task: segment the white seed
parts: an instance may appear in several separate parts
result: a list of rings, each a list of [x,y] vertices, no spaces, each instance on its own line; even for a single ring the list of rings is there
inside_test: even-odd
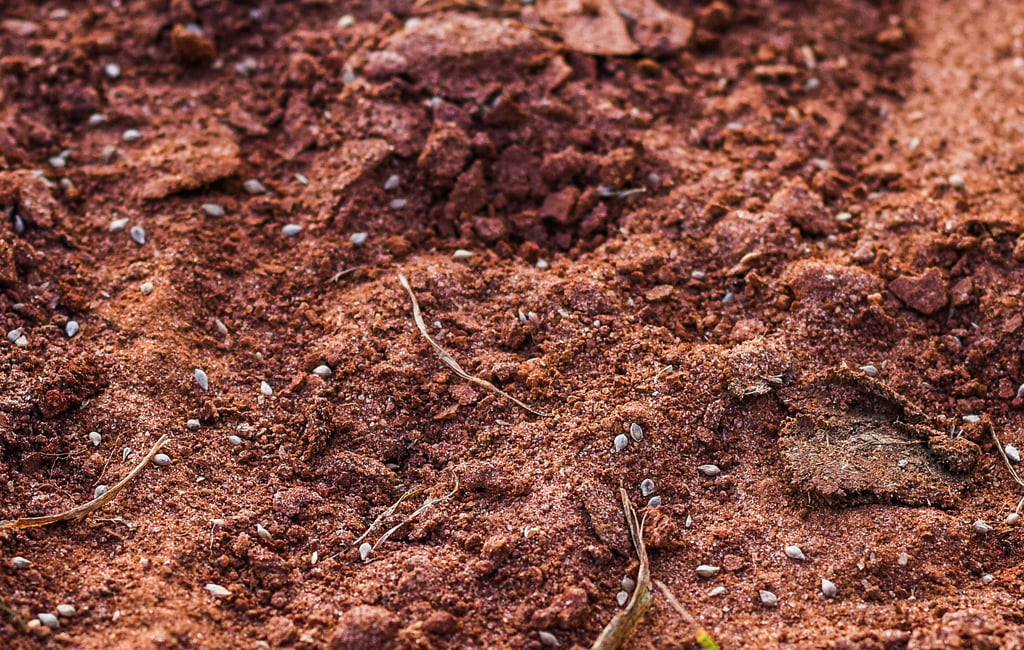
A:
[[[140,225],[133,225],[129,232],[131,239],[140,246],[145,244],[147,240],[145,229]]]
[[[205,586],[205,588],[212,596],[217,597],[227,597],[231,595],[230,591],[221,585],[210,583]]]
[[[332,371],[330,367],[326,365],[320,365],[313,369],[312,373],[322,378],[326,379],[332,375]]]
[[[873,365],[868,364],[860,367],[860,370],[870,377],[877,377],[879,374],[879,370]]]
[[[142,138],[142,135],[140,131],[136,129],[128,129],[123,132],[122,137],[123,141],[128,142],[133,142],[138,140]]]
[[[538,259],[534,265],[538,270],[546,270],[550,268],[549,263],[545,259],[541,258],[542,259]]]
[[[51,613],[40,613],[36,615],[41,624],[51,629],[57,629],[60,625],[58,617]]]
[[[70,338],[74,337],[78,333],[80,329],[80,324],[75,320],[69,320],[66,325],[65,328],[66,335]]]
[[[897,558],[897,563],[901,566],[906,566],[909,562],[911,558],[906,552],[902,552]]]
[[[93,431],[88,434],[89,441],[95,446],[99,446],[102,441],[102,436],[99,432]]]
[[[59,615],[65,618],[70,618],[76,616],[76,609],[73,605],[67,604],[62,604],[57,606],[56,610]]]
[[[89,126],[97,126],[104,123],[106,120],[106,116],[101,113],[94,113],[89,116],[88,121]]]
[[[187,420],[186,425],[190,430],[196,430],[201,427],[201,423],[199,419],[192,418]]]
[[[290,223],[282,227],[282,234],[289,237],[294,237],[301,233],[303,229],[302,225]]]
[[[48,161],[51,167],[57,168],[61,168],[65,167],[67,163],[67,159],[62,155],[58,155],[49,158]]]
[[[153,461],[156,465],[161,466],[166,466],[170,464],[171,460],[169,456],[163,453],[159,453],[154,456]]]
[[[793,545],[789,545],[785,547],[784,551],[787,556],[792,559],[799,560],[805,560],[806,558],[799,546]]]
[[[1020,515],[1015,512],[1011,513],[1006,517],[1005,522],[1008,525],[1016,525],[1020,520]]]
[[[116,79],[120,77],[121,73],[121,67],[116,63],[112,62],[104,65],[104,72],[107,77],[111,79]]]
[[[111,164],[117,155],[118,150],[115,146],[111,145],[106,145],[101,151],[100,156],[100,160],[105,164]]]
[[[693,524],[693,520],[691,515],[688,514],[684,522],[685,529],[686,528],[691,528]]]
[[[126,461],[132,453],[132,451],[131,447],[125,446],[122,452],[122,461]]]
[[[981,418],[977,415],[972,414],[970,415],[966,415],[962,418],[965,423],[975,423],[979,422]]]
[[[635,580],[628,576],[624,576],[621,582],[621,587],[623,591],[631,592],[635,588],[636,584]]]
[[[24,327],[18,327],[7,332],[7,337],[8,341],[13,343],[23,336],[24,331]]]
[[[662,497],[659,495],[651,497],[648,501],[648,507],[658,507],[662,505]]]
[[[319,555],[318,551],[313,551],[311,555],[310,562],[311,565],[314,566],[318,563],[319,559]]]
[[[270,542],[272,540],[272,536],[270,532],[264,527],[260,524],[256,524],[256,530],[257,534],[260,538],[266,542]]]
[[[365,244],[368,239],[368,233],[364,232],[358,232],[352,234],[349,239],[352,244],[356,246],[361,246]]]
[[[398,210],[403,209],[407,204],[407,200],[404,198],[397,198],[389,201],[389,206],[391,209]]]
[[[965,181],[964,177],[960,174],[951,174],[948,180],[951,187],[955,189],[963,189],[965,186]]]
[[[94,499],[103,496],[108,490],[108,486],[101,484],[95,487],[94,492]]]
[[[986,574],[981,577],[981,581],[985,584],[989,584],[993,582],[995,580],[995,576],[992,574]]]
[[[633,440],[637,442],[641,442],[644,436],[644,432],[642,426],[637,423],[631,423],[629,429],[629,433]]]
[[[14,568],[19,570],[26,569],[32,565],[31,561],[23,557],[19,556],[12,557],[11,563]]]
[[[225,210],[221,205],[214,203],[205,203],[201,205],[201,209],[207,216],[216,218],[225,216]]]
[[[14,230],[16,234],[20,235],[24,233],[26,229],[26,225],[23,219],[19,214],[15,213],[14,218]]]
[[[382,188],[386,191],[392,191],[397,190],[401,183],[401,178],[397,174],[393,174],[387,178]]]
[[[555,635],[549,632],[545,631],[539,631],[538,634],[540,640],[542,644],[553,647],[559,647],[560,643]]]
[[[616,600],[619,606],[621,607],[625,605],[629,598],[629,594],[625,591],[619,591],[616,596]]]
[[[652,479],[647,478],[642,481],[640,485],[641,493],[643,497],[648,497],[656,491],[656,485]]]
[[[827,579],[822,578],[821,583],[821,590],[823,594],[826,598],[835,598],[838,592],[837,587],[833,582]]]
[[[339,29],[345,29],[355,24],[355,17],[351,14],[345,14],[339,18],[336,25]]]
[[[262,395],[268,397],[273,395],[273,390],[270,384],[265,381],[260,381],[260,391]]]
[[[765,590],[759,590],[759,596],[761,601],[765,606],[772,607],[776,606],[778,603],[778,597],[773,592]]]
[[[227,438],[230,443],[234,446],[240,446],[243,442],[242,438],[236,435],[229,435]]]
[[[154,290],[154,286],[151,282],[147,281],[140,285],[140,291],[143,295],[147,296],[151,294]]]
[[[471,251],[466,249],[458,249],[453,252],[453,259],[458,260],[465,260],[470,258],[475,254]]]
[[[196,368],[194,371],[194,376],[195,380],[203,391],[207,391],[209,388],[209,380],[207,374],[202,369]]]
[[[360,545],[359,550],[360,559],[364,562],[367,561],[372,551],[372,546],[369,542],[365,542]]]
[[[848,222],[852,220],[853,216],[850,212],[843,211],[836,214],[835,219],[840,222]]]
[[[21,335],[18,339],[14,341],[14,344],[19,347],[24,347],[28,345],[28,340],[25,335]]]
[[[218,332],[219,333],[224,336],[227,336],[229,332],[227,327],[221,319],[215,317],[215,325]]]
[[[267,189],[258,179],[248,179],[243,184],[243,188],[249,195],[258,195],[267,193]]]
[[[1004,445],[1004,451],[1010,460],[1015,463],[1019,463],[1021,459],[1020,452],[1015,446],[1011,445]]]
[[[1024,398],[1024,384],[1021,384],[1018,388],[1018,390],[1016,396],[1018,398]]]
[[[708,565],[699,565],[696,570],[697,574],[701,577],[708,578],[712,577],[721,571],[720,567]]]
[[[993,527],[988,524],[982,520],[978,520],[973,523],[975,531],[982,534],[987,533],[993,530]]]
[[[616,452],[622,452],[627,448],[628,444],[628,437],[624,434],[620,434],[615,437],[614,442],[614,448]]]
[[[702,473],[707,476],[716,476],[721,473],[721,469],[716,465],[710,464],[700,465],[697,469]]]
[[[695,270],[690,273],[692,279],[697,280],[702,280],[706,278],[706,273],[701,270]]]

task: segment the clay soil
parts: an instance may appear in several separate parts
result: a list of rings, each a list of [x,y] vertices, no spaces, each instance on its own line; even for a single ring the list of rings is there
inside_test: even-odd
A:
[[[0,520],[60,513],[124,477],[166,433],[169,465],[149,464],[112,502],[83,520],[21,530],[0,523],[0,646],[8,648],[588,648],[620,608],[616,597],[638,568],[618,493],[622,486],[643,515],[652,571],[723,648],[1024,648],[1024,545],[1012,515],[1022,494],[991,435],[1023,449],[1024,227],[1024,4],[994,0],[836,0],[832,2],[637,0],[261,2],[186,0],[8,2],[0,10],[0,322],[0,469]],[[627,648],[696,648],[694,630],[658,594]],[[398,274],[408,277],[429,334],[468,372],[519,399],[540,415],[452,372],[418,330]],[[77,611],[51,628],[37,618],[70,603]],[[405,521],[362,560],[360,536],[372,545]]]

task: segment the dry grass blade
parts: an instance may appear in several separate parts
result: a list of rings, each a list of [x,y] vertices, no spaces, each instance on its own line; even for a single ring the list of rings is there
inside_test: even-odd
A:
[[[1003,446],[998,438],[993,425],[990,422],[988,426],[990,434],[994,441],[1011,475],[1016,482],[1024,487],[1024,480],[1018,475],[1003,448]]]
[[[402,495],[397,501],[379,515],[371,524],[363,534],[352,543],[353,546],[357,546],[379,526],[382,521],[393,514],[401,503],[413,497],[419,496],[425,489],[421,486],[409,490]]]
[[[412,302],[414,319],[418,328],[422,335],[430,344],[440,359],[457,375],[466,381],[477,385],[489,391],[506,398],[525,410],[537,416],[548,417],[549,415],[534,409],[485,380],[475,377],[464,370],[453,357],[430,336],[424,321],[415,295],[406,277],[400,273],[398,279],[409,295]]]
[[[0,599],[0,610],[6,612],[20,632],[25,632],[27,628],[25,623],[19,614],[2,599]]]
[[[76,520],[81,520],[108,503],[138,475],[153,458],[164,444],[169,440],[169,436],[163,435],[132,471],[116,484],[108,489],[106,493],[88,502],[58,514],[39,517],[22,518],[14,520],[0,521],[0,531],[25,529],[46,526],[63,521]]]
[[[403,520],[384,533],[371,548],[370,554],[400,528],[410,522],[420,514],[432,506],[455,495],[459,488],[459,483],[457,475],[455,478],[455,485],[453,489],[442,497],[428,497],[420,507]]]
[[[655,585],[660,589],[674,610],[693,628],[696,641],[706,650],[720,650],[720,648],[707,631],[699,625],[692,615],[683,607],[664,583],[660,581],[655,581]]]
[[[630,637],[653,600],[653,591],[651,585],[649,559],[643,537],[643,522],[638,519],[636,511],[630,501],[625,489],[619,488],[629,531],[638,556],[640,565],[636,581],[636,586],[626,608],[612,619],[592,645],[590,650],[614,650],[621,647]]]

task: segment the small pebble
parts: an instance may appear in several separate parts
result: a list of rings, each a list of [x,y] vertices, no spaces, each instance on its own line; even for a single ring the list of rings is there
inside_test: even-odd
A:
[[[212,596],[217,597],[227,597],[231,595],[230,591],[221,585],[210,583],[205,586],[205,588]]]
[[[234,446],[240,446],[243,442],[242,438],[236,435],[229,435],[227,438],[230,443]]]
[[[148,281],[140,284],[140,292],[145,296],[152,294],[154,289],[153,283]]]
[[[966,415],[962,418],[965,423],[976,423],[980,421],[980,416],[971,414],[972,415]]]
[[[721,571],[720,567],[708,565],[699,565],[696,570],[697,574],[701,577],[708,578],[712,577]]]
[[[625,605],[629,598],[629,594],[625,591],[619,591],[616,596],[616,600],[619,606],[621,607]]]
[[[116,63],[112,62],[104,65],[104,72],[107,77],[111,79],[116,79],[120,77],[121,73],[121,67]]]
[[[707,593],[708,597],[715,597],[725,593],[727,589],[723,586],[717,586],[713,588]]]
[[[458,260],[464,260],[468,259],[472,257],[474,253],[472,251],[465,249],[458,249],[453,252],[453,259]]]
[[[790,545],[785,547],[784,551],[787,556],[792,559],[799,560],[805,560],[806,558],[799,546],[794,545]]]
[[[260,391],[262,395],[268,397],[273,395],[273,390],[270,384],[265,381],[260,381]]]
[[[225,216],[225,210],[221,205],[214,203],[205,203],[201,205],[201,209],[207,216],[216,218]]]
[[[313,369],[312,373],[322,378],[326,379],[332,375],[332,371],[330,367],[326,365],[320,365]]]
[[[77,614],[76,609],[73,605],[67,604],[58,605],[56,609],[59,616],[66,618],[72,618]]]
[[[139,225],[133,225],[129,232],[131,239],[140,246],[145,244],[147,240],[146,233],[143,227]]]
[[[834,598],[838,592],[837,587],[832,581],[823,578],[821,581],[821,590],[823,594],[826,598]]]
[[[707,476],[716,476],[721,473],[721,469],[717,465],[709,464],[698,466],[698,470]]]
[[[361,246],[365,244],[368,239],[368,233],[364,232],[358,232],[352,234],[349,239],[352,244],[356,246]]]
[[[640,443],[643,439],[644,433],[642,426],[636,423],[631,423],[629,429],[629,433],[633,440]]]
[[[964,177],[960,174],[951,174],[948,180],[951,187],[955,189],[962,190],[965,186],[965,181]]]
[[[260,538],[266,542],[270,542],[272,540],[272,536],[270,532],[264,527],[260,524],[256,524],[256,530],[257,534]]]
[[[123,132],[122,137],[123,141],[128,142],[133,142],[138,140],[142,138],[142,135],[140,131],[136,129],[128,129]]]
[[[986,574],[981,577],[982,584],[988,584],[992,583],[995,579],[995,576],[992,574]]]
[[[66,325],[65,328],[66,335],[70,338],[72,338],[80,331],[80,327],[79,323],[75,320],[69,320]]]
[[[248,179],[243,184],[243,188],[249,195],[258,195],[267,193],[267,189],[258,179]]]
[[[41,624],[51,629],[57,629],[60,625],[58,617],[51,613],[40,613],[36,615]]]
[[[401,183],[401,178],[397,174],[393,174],[387,178],[382,188],[386,191],[392,191],[397,190]]]
[[[159,453],[154,456],[153,461],[156,465],[161,466],[166,466],[170,464],[171,460],[169,456],[163,453]]]
[[[369,542],[365,542],[360,545],[359,550],[359,554],[362,561],[366,562],[368,559],[372,550],[372,546]]]
[[[869,365],[860,366],[860,370],[870,377],[876,377],[879,375],[879,371],[877,367],[869,364]]]
[[[296,224],[287,224],[283,226],[281,232],[286,236],[290,237],[294,237],[301,233],[303,229],[303,226]]]
[[[778,603],[778,597],[773,592],[765,590],[759,590],[759,596],[761,601],[765,606],[772,607],[776,606]]]
[[[910,560],[910,556],[905,552],[901,552],[897,558],[897,563],[901,566],[906,566]]]
[[[101,484],[95,487],[94,492],[94,499],[103,496],[108,490],[108,486]]]
[[[195,380],[203,391],[207,391],[209,388],[209,380],[207,374],[202,369],[196,368],[194,371],[194,376]]]
[[[616,452],[622,452],[627,448],[628,444],[628,437],[624,434],[620,434],[615,437],[614,442],[614,448]]]
[[[1020,520],[1020,515],[1015,512],[1011,513],[1006,517],[1005,522],[1008,525],[1016,525]]]
[[[539,631],[538,634],[541,643],[547,646],[554,647],[560,647],[560,643],[555,635],[549,632],[545,631]]]
[[[982,520],[976,520],[973,525],[976,532],[983,534],[991,532],[994,528]]]
[[[640,487],[641,493],[643,497],[647,497],[653,494],[656,490],[656,486],[653,480],[649,478],[642,480]]]
[[[102,441],[102,436],[99,432],[93,431],[88,434],[89,441],[95,446],[99,446]]]
[[[631,592],[635,588],[636,584],[635,580],[628,576],[624,576],[621,582],[621,587],[623,591]]]
[[[201,427],[201,423],[199,419],[192,418],[194,419],[188,419],[186,423],[187,428],[191,430],[197,430]]]
[[[648,507],[658,507],[662,505],[662,498],[659,494],[650,498],[648,502]]]
[[[11,563],[14,568],[19,570],[26,569],[32,565],[31,561],[23,557],[19,556],[12,557]]]
[[[1010,460],[1015,463],[1019,463],[1021,459],[1020,452],[1015,446],[1011,445],[1004,445],[1004,451]]]

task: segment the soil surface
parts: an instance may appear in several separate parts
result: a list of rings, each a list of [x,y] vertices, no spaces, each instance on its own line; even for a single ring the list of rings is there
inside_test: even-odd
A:
[[[463,0],[34,2],[10,0],[0,14],[0,421],[0,520],[56,514],[88,501],[129,473],[165,433],[170,464],[150,464],[107,505],[84,520],[0,533],[0,646],[11,648],[588,648],[627,597],[638,567],[617,491],[623,486],[643,515],[652,571],[723,648],[1024,648],[1024,544],[1013,514],[1022,495],[991,436],[1024,449],[1024,211],[1024,4],[997,0],[805,2],[652,0]],[[658,594],[627,648],[696,648],[694,632]],[[455,374],[418,329],[400,274],[408,278],[428,333],[475,382]]]

